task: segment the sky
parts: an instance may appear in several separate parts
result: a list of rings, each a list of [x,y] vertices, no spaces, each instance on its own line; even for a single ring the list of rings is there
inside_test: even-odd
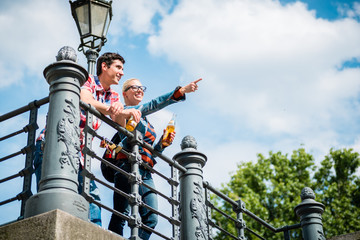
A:
[[[180,141],[188,134],[196,139],[199,151],[207,155],[207,162],[204,168],[204,180],[218,188],[230,180],[231,173],[235,172],[239,163],[251,161],[255,162],[259,153],[268,156],[270,151],[291,155],[293,150],[303,148],[314,156],[318,164],[331,149],[352,148],[359,153],[360,106],[360,1],[347,0],[197,0],[152,0],[113,0],[113,19],[110,25],[106,43],[101,52],[119,52],[126,60],[122,81],[135,76],[148,88],[144,98],[144,102],[172,90],[178,85],[182,86],[201,77],[198,91],[188,94],[185,102],[173,105],[152,115],[149,119],[159,133],[166,125],[174,112],[177,116],[176,123],[176,138],[173,145],[163,153],[170,157],[180,151]],[[75,23],[71,15],[69,2],[60,0],[47,1],[37,0],[5,0],[0,3],[0,77],[1,115],[47,96],[49,87],[43,76],[44,68],[55,61],[55,57],[60,47],[69,46],[77,49],[80,42]],[[1,157],[13,153],[26,144],[25,137],[18,137],[0,144]],[[26,125],[29,116],[22,116],[17,119],[1,123],[0,137]],[[22,170],[23,156],[0,168],[0,179],[10,172]],[[40,128],[45,125],[45,118],[48,106],[43,106],[39,111],[38,124]],[[112,206],[111,193],[100,188],[103,202]],[[15,219],[18,215],[0,214],[0,224]],[[105,136],[112,137],[112,129],[102,126],[99,133]],[[78,63],[87,69],[84,53],[78,52]],[[103,220],[105,229],[109,220],[109,214],[103,212]],[[156,168],[166,171],[166,164],[159,162]],[[93,165],[95,174],[101,175],[96,161]],[[155,178],[158,189],[166,186]],[[9,192],[7,188],[0,187],[0,192]],[[120,91],[121,84],[115,88]]]

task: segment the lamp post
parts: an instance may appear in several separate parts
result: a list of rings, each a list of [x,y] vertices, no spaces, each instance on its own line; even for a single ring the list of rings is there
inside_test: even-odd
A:
[[[73,1],[69,0],[71,7],[72,15],[76,23],[80,36],[81,43],[78,48],[78,50],[83,52],[87,58],[88,64],[88,73],[94,75],[95,73],[95,66],[96,60],[102,47],[107,41],[106,36],[112,17],[112,7],[111,9],[112,0],[108,1],[104,0],[79,0]]]

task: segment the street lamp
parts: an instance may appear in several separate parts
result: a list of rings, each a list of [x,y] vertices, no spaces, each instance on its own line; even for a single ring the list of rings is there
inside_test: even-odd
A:
[[[88,70],[89,74],[94,74],[95,70],[95,66],[96,60],[102,47],[107,41],[106,36],[112,17],[112,7],[111,9],[112,0],[108,1],[104,0],[77,0],[73,2],[69,0],[71,7],[71,11],[77,26],[80,36],[81,42],[78,48],[79,51],[83,51],[88,61]]]

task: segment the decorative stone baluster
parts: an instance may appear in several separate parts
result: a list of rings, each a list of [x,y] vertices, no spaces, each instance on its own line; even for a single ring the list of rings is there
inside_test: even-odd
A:
[[[46,136],[44,154],[42,165],[42,177],[39,185],[39,192],[31,197],[26,203],[25,212],[25,218],[56,209],[60,209],[84,220],[88,220],[88,212],[89,204],[82,196],[78,194],[78,181],[80,141],[79,139],[80,131],[79,127],[80,117],[79,111],[80,89],[87,79],[88,75],[87,71],[82,67],[76,63],[77,56],[75,50],[67,46],[60,49],[56,58],[58,61],[45,68],[44,75],[47,81],[50,85],[49,102],[49,108],[46,127]]]
[[[315,194],[311,188],[305,187],[301,192],[301,198],[302,202],[295,207],[295,212],[300,218],[301,225],[302,229],[302,233],[304,240],[325,240],[324,232],[323,231],[322,216],[321,216],[325,208],[323,204],[315,201]]]
[[[203,173],[202,169],[207,161],[207,158],[204,154],[197,151],[197,144],[194,138],[190,136],[185,136],[181,144],[182,151],[178,153],[174,156],[174,160],[178,162],[182,166],[188,170],[184,173],[180,173],[179,177],[180,183],[180,218],[181,222],[180,229],[180,240],[186,240],[192,239],[201,240],[207,240],[209,235],[208,230],[207,212],[206,211],[204,194],[203,187]]]

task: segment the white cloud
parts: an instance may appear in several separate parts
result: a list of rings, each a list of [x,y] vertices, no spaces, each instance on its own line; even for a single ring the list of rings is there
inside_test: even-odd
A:
[[[352,6],[347,3],[339,4],[337,9],[340,14],[340,15],[349,17],[350,18],[358,18],[359,20],[360,14],[360,3],[358,2],[353,2]]]
[[[297,2],[283,6],[277,1],[266,0],[248,1],[184,1],[180,2],[171,15],[167,15],[161,23],[161,29],[158,34],[149,38],[149,50],[154,54],[167,56],[171,60],[183,66],[186,74],[192,75],[201,73],[203,77],[202,106],[234,118],[234,124],[239,123],[257,133],[270,134],[308,134],[315,134],[319,131],[313,127],[320,122],[329,129],[333,127],[333,116],[339,114],[346,116],[356,113],[346,105],[348,100],[355,98],[360,88],[359,81],[360,69],[336,70],[344,61],[360,57],[360,23],[348,18],[330,22],[323,19],[316,19],[314,11],[309,11],[304,3]]]
[[[2,75],[0,87],[4,87],[9,86],[14,83],[18,84],[22,84],[24,73],[37,76],[42,78],[42,70],[49,64],[55,61],[55,57],[58,51],[62,46],[69,45],[76,49],[78,46],[78,35],[74,21],[71,16],[70,5],[61,1],[43,1],[39,0],[27,1],[17,1],[10,4],[4,4],[4,9],[0,13],[0,28],[2,31],[2,43],[0,46],[0,67]]]
[[[208,159],[204,172],[204,179],[219,188],[221,183],[228,182],[229,173],[235,171],[240,161],[255,161],[257,153],[266,154],[271,151],[292,155],[292,151],[302,147],[313,155],[317,164],[328,154],[330,148],[346,147],[350,141],[350,148],[355,139],[351,140],[357,134],[351,129],[357,125],[356,119],[360,118],[358,98],[360,87],[360,68],[341,68],[344,61],[360,57],[360,23],[350,18],[329,21],[322,19],[317,19],[314,11],[309,11],[304,3],[298,2],[284,6],[277,1],[264,0],[248,1],[196,1],[184,0],[161,22],[159,32],[149,38],[148,50],[155,55],[162,55],[182,66],[186,76],[202,76],[201,88],[195,102],[212,115],[204,118],[204,124],[191,131],[213,132],[220,128],[226,131],[221,135],[215,132],[211,138],[209,133],[197,139]],[[223,120],[231,125],[226,129],[219,121]],[[195,110],[195,118],[203,118]]]
[[[315,164],[319,164],[329,152],[330,147],[347,147],[344,145],[339,143],[336,139],[336,131],[322,131],[315,138],[313,135],[301,134],[289,138],[283,137],[285,138],[276,139],[272,142],[262,141],[258,139],[249,139],[239,136],[239,140],[229,141],[214,141],[212,138],[202,137],[197,140],[199,144],[199,151],[203,153],[207,156],[207,162],[204,168],[204,180],[209,182],[215,187],[219,188],[221,184],[229,182],[231,176],[236,172],[238,164],[242,162],[256,162],[258,153],[267,157],[270,151],[275,152],[280,151],[283,155],[287,154],[289,158],[296,149],[303,148],[314,157]]]
[[[202,145],[206,146],[204,154],[207,156],[207,161],[204,167],[204,180],[209,182],[213,187],[219,188],[222,185],[220,184],[229,182],[230,178],[230,174],[232,175],[236,172],[237,168],[237,164],[241,162],[256,162],[256,154],[259,153],[267,154],[269,150],[264,147],[266,146],[261,146],[261,144],[248,141],[236,141],[228,143],[217,145],[213,143],[209,142],[205,145],[206,140],[201,138]]]
[[[123,35],[126,31],[135,34],[144,34],[153,33],[155,29],[154,28],[153,20],[157,15],[160,17],[164,15],[169,9],[171,5],[171,1],[159,0],[152,1],[142,0],[134,0],[130,1],[114,1],[112,5],[114,15],[113,16],[113,21],[110,27],[109,34],[114,35]]]

